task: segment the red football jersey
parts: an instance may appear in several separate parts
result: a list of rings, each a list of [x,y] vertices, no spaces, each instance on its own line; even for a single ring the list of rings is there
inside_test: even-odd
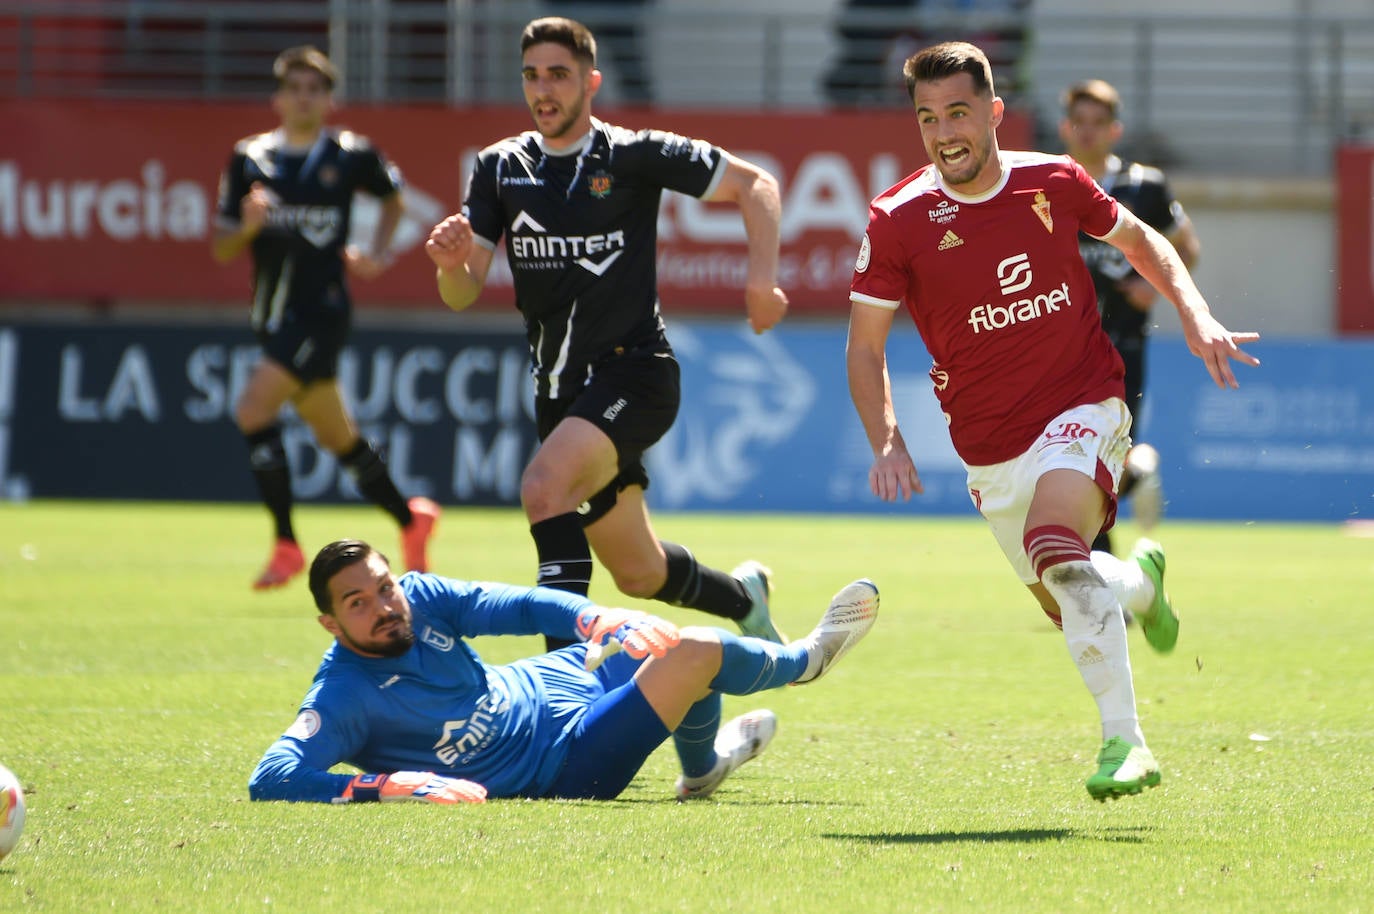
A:
[[[1006,462],[1027,450],[1054,416],[1074,406],[1124,396],[1122,361],[1101,326],[1091,279],[1078,250],[1078,231],[1102,238],[1112,235],[1118,223],[1118,204],[1070,157],[1003,151],[1001,183],[975,198],[945,188],[933,164],[922,168],[874,199],[851,286],[851,301],[895,310],[905,303],[934,362],[930,373],[957,452],[969,466]]]

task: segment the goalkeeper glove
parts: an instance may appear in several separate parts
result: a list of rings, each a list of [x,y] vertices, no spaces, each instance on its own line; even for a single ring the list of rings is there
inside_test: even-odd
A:
[[[594,670],[607,658],[623,648],[636,661],[649,656],[661,657],[680,642],[680,635],[676,626],[666,620],[638,611],[599,607],[583,610],[577,617],[577,631],[589,644],[585,664],[587,670]]]
[[[487,792],[483,786],[472,781],[442,776],[429,772],[400,771],[389,774],[364,774],[356,776],[350,781],[341,798],[343,802],[399,801],[406,800],[422,801],[447,805],[462,803],[481,803],[485,801]]]

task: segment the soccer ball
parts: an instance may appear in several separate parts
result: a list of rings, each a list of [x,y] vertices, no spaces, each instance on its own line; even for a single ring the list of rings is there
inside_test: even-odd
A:
[[[25,805],[22,787],[14,774],[0,764],[0,860],[4,859],[16,846],[22,834],[25,818]]]

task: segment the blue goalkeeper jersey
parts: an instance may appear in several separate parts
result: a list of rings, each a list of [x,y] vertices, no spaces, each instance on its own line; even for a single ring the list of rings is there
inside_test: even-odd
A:
[[[412,608],[415,643],[404,655],[393,658],[364,657],[335,642],[326,652],[294,724],[269,748],[249,780],[250,796],[258,800],[333,801],[341,796],[353,775],[329,771],[342,761],[368,772],[429,771],[482,783],[491,797],[540,796],[550,788],[564,762],[568,734],[598,696],[630,679],[634,666],[609,662],[591,674],[583,670],[584,644],[498,666],[486,665],[463,639],[481,635],[541,633],[576,639],[575,615],[593,603],[584,597],[556,590],[453,580],[429,574],[407,573],[398,580]]]

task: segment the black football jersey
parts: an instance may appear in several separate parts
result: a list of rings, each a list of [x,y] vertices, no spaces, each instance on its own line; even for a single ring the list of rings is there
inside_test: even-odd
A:
[[[656,288],[657,219],[662,190],[668,189],[700,198],[710,195],[726,171],[724,152],[711,144],[656,130],[633,131],[594,120],[589,135],[571,150],[549,151],[535,130],[498,142],[480,152],[468,185],[463,211],[471,223],[478,243],[494,249],[504,234],[517,305],[524,318],[538,396],[555,399],[576,395],[598,360],[616,353],[648,346],[667,347]]]
[[[235,228],[241,220],[241,202],[254,183],[262,183],[276,198],[267,223],[251,244],[254,269],[253,294],[253,328],[272,333],[287,311],[306,319],[316,312],[349,308],[342,254],[349,233],[353,194],[360,190],[381,198],[400,191],[403,181],[399,171],[365,138],[343,129],[327,128],[309,149],[287,147],[282,130],[247,137],[236,144],[220,183],[217,216],[221,226]]]
[[[1109,169],[1099,184],[1139,219],[1168,237],[1188,219],[1181,205],[1173,196],[1164,175],[1159,169],[1113,158],[1109,162]],[[1143,336],[1147,332],[1149,315],[1131,306],[1117,289],[1117,282],[1135,275],[1135,271],[1121,251],[1109,244],[1085,234],[1079,234],[1080,251],[1093,279],[1104,328],[1115,342]]]

